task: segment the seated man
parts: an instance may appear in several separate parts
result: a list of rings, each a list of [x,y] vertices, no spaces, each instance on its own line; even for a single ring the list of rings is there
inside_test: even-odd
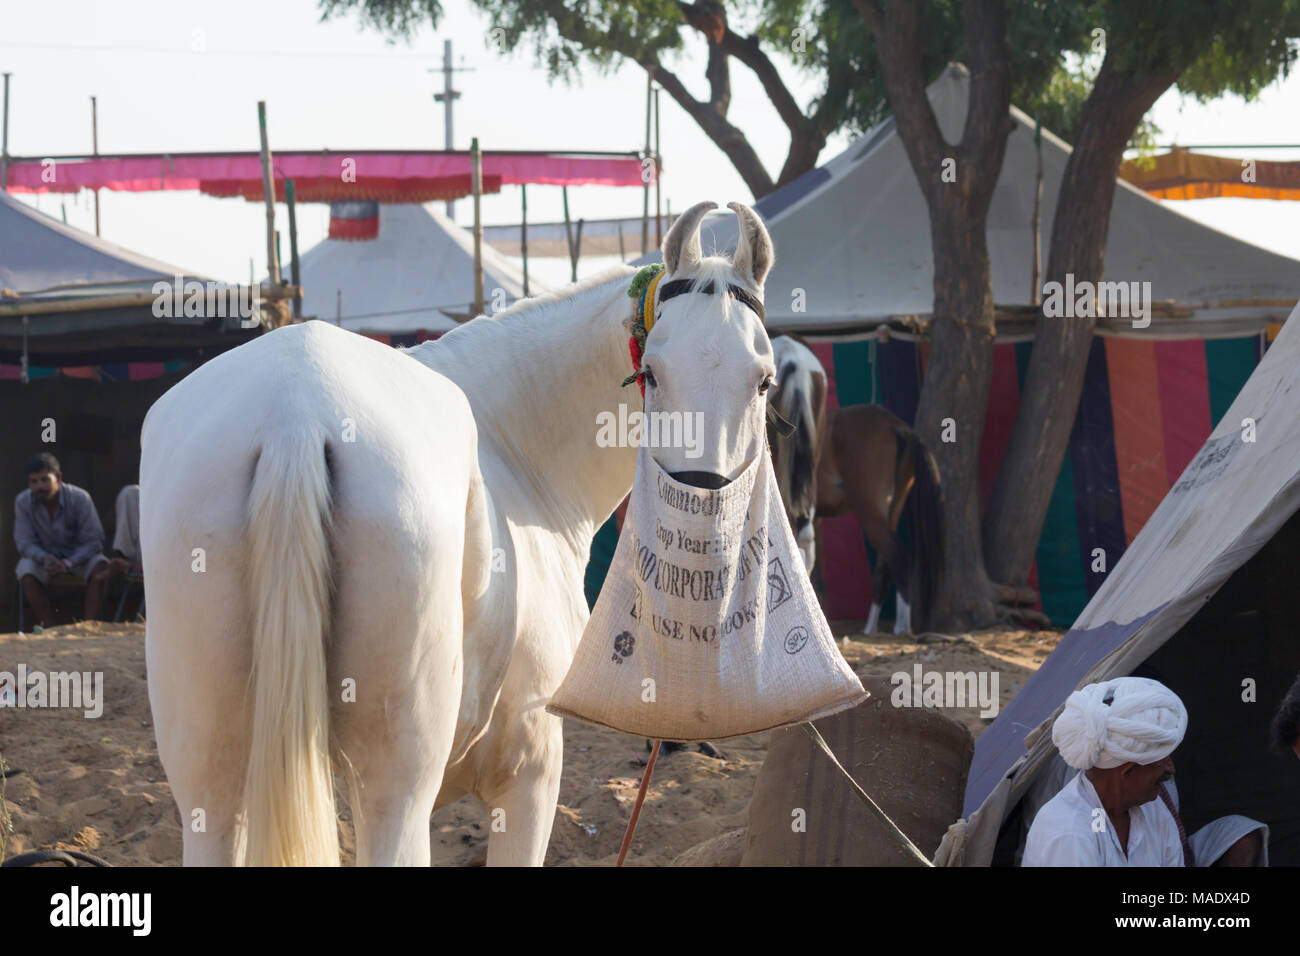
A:
[[[142,559],[139,538],[139,484],[123,486],[116,500],[115,509],[116,521],[111,564],[116,574],[129,573],[142,573]]]
[[[1271,732],[1274,748],[1279,752],[1285,752],[1288,748],[1300,759],[1300,674],[1296,679],[1284,697],[1274,717],[1271,727]]]
[[[52,626],[54,619],[46,588],[50,574],[75,574],[86,582],[85,619],[92,620],[99,618],[106,591],[109,559],[102,553],[103,530],[91,498],[86,491],[63,481],[58,460],[48,452],[30,457],[25,466],[29,488],[16,496],[14,504],[14,538],[20,557],[16,570],[27,600],[42,627]]]
[[[1079,771],[1061,788],[1069,773],[1064,766],[1046,768],[1034,790],[1060,790],[1034,814],[1035,792],[1026,797],[1026,816],[1032,818],[1021,865],[1027,866],[1102,866],[1267,865],[1268,826],[1237,814],[1215,820],[1188,838],[1177,814],[1177,795],[1172,782],[1174,767],[1171,755],[1184,736],[1188,718],[1181,700],[1162,684],[1147,678],[1125,677],[1089,685],[1071,695],[1053,727],[1053,739],[1065,764]]]

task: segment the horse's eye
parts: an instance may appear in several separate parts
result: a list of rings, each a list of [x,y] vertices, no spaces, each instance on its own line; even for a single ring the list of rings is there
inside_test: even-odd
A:
[[[768,392],[768,390],[776,385],[775,379],[771,376],[767,376],[760,384],[759,389],[760,394],[764,394]]]
[[[643,370],[645,382],[652,388],[658,385],[652,370],[648,365]]]

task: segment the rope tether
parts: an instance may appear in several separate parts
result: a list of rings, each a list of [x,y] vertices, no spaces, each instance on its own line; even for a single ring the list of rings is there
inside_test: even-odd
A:
[[[929,867],[935,866],[874,801],[841,764],[812,722],[804,722],[802,726],[851,785],[855,793],[902,847],[924,866]],[[628,851],[658,753],[661,741],[656,740],[651,753],[625,833],[616,864],[621,867]]]

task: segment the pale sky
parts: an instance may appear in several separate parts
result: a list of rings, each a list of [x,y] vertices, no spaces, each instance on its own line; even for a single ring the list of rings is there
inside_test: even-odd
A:
[[[351,17],[320,23],[315,0],[224,0],[220,3],[155,0],[31,2],[0,0],[0,71],[11,71],[9,153],[42,156],[91,151],[90,95],[98,96],[100,150],[105,153],[258,149],[257,100],[267,99],[271,149],[444,148],[443,113],[431,94],[441,88],[442,40],[453,40],[457,63],[475,71],[456,75],[455,148],[478,136],[483,148],[636,150],[644,143],[646,78],[641,68],[627,64],[606,76],[588,68],[576,86],[550,85],[528,47],[513,54],[497,52],[487,17],[464,0],[446,0],[441,26],[421,28],[412,43],[391,45]],[[250,257],[257,277],[265,274],[265,217],[262,205],[189,193],[101,193],[103,237],[202,275],[247,282]],[[1294,76],[1250,105],[1230,98],[1203,107],[1167,93],[1153,111],[1164,144],[1300,143],[1300,76]],[[664,199],[677,212],[702,199],[753,201],[739,176],[688,115],[661,91]],[[1300,234],[1295,203],[1219,199],[1170,204],[1184,213],[1262,247],[1300,258]],[[789,137],[751,72],[733,61],[731,120],[743,129],[772,174],[780,169]],[[642,196],[637,188],[571,187],[570,209],[574,219],[640,215]],[[23,197],[44,211],[94,232],[92,195]],[[325,237],[329,207],[302,203],[298,213],[301,252]],[[485,223],[518,222],[519,189],[505,186],[501,194],[484,198]],[[530,187],[529,221],[562,219],[560,187]],[[691,38],[687,50],[700,58],[671,63],[694,94],[704,94],[702,41]],[[786,58],[778,60],[791,91],[805,105],[817,91],[817,81]],[[1300,159],[1298,149],[1219,153],[1269,159]],[[553,259],[548,267],[529,266],[544,279],[567,280],[567,265]],[[823,163],[845,148],[851,137],[839,133],[820,156]],[[287,219],[282,205],[277,212],[287,264]],[[468,200],[457,203],[457,222],[470,224]]]

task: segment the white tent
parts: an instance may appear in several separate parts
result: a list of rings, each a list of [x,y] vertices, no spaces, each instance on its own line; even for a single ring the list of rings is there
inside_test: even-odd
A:
[[[303,314],[338,323],[351,331],[394,334],[418,331],[445,332],[459,324],[453,316],[463,317],[472,312],[474,296],[473,236],[434,207],[415,204],[386,204],[379,206],[379,236],[370,240],[324,240],[302,255],[299,278],[304,291]],[[483,243],[485,308],[491,310],[496,300],[505,305],[523,296],[523,276],[509,260]],[[540,291],[540,284],[530,279],[530,292]]]
[[[147,257],[70,226],[4,193],[0,193],[0,288],[15,294],[93,286],[99,295],[110,294],[114,289],[135,288],[150,289],[157,279],[171,280],[177,276],[197,277],[196,273]]]
[[[1273,713],[1300,666],[1300,642],[1295,623],[1300,614],[1300,597],[1294,584],[1300,539],[1300,310],[1298,305],[1235,401],[1057,647],[976,743],[965,796],[964,848],[945,862],[984,865],[1005,856],[1024,827],[1007,826],[1033,781],[1054,754],[1050,728],[1069,694],[1085,684],[1142,670],[1179,692],[1189,711],[1189,733],[1174,756],[1189,832],[1217,814],[1239,812],[1270,823],[1270,856],[1274,865],[1300,864],[1300,765],[1291,754],[1269,754],[1267,728]]]
[[[768,325],[778,331],[838,333],[863,332],[892,317],[923,315],[931,312],[933,271],[927,207],[891,117],[855,142],[841,155],[755,203],[775,242],[776,262],[765,288]],[[1105,263],[1106,279],[1113,281],[1150,281],[1154,301],[1172,300],[1194,307],[1195,335],[1244,334],[1243,320],[1253,320],[1256,328],[1283,318],[1300,296],[1300,262],[1259,248],[1194,221],[1121,181],[1114,197]],[[1009,136],[1003,170],[990,206],[987,229],[995,303],[1000,307],[1030,304],[1033,197],[1037,180],[1033,119],[1013,106],[1014,131]],[[966,69],[954,65],[929,87],[928,94],[944,137],[952,143],[961,138],[969,89]],[[1045,129],[1042,134],[1043,182],[1040,240],[1045,268],[1058,190],[1071,147]],[[707,217],[702,234],[705,253],[735,250],[735,217],[727,211]]]

